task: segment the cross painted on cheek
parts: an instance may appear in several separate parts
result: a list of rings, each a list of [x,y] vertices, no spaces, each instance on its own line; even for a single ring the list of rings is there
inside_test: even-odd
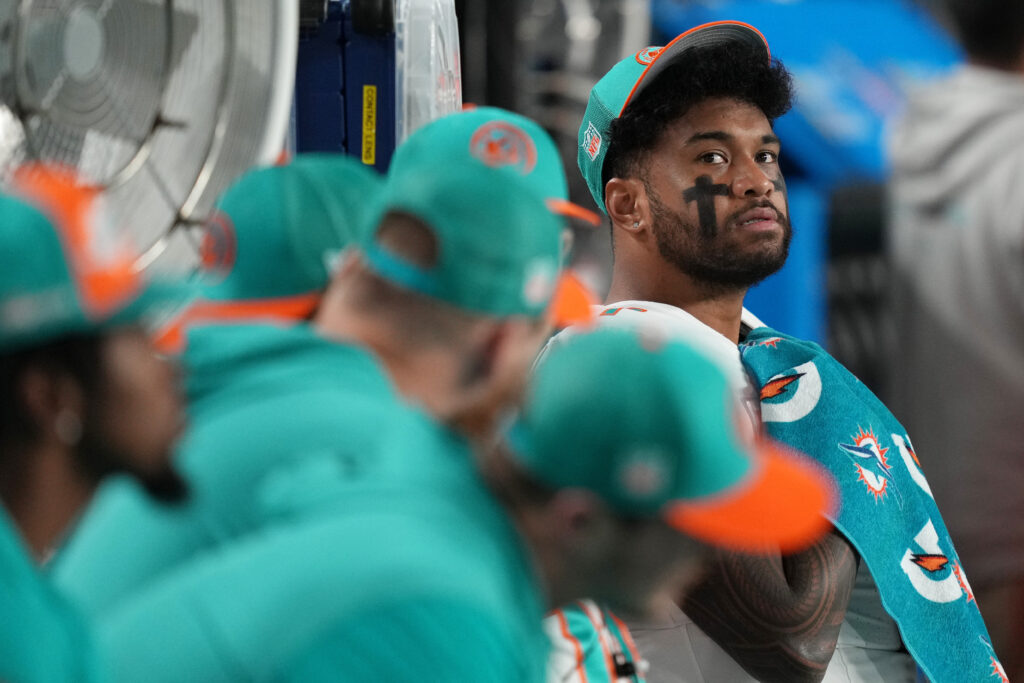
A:
[[[717,220],[714,202],[714,196],[728,196],[730,191],[727,184],[714,184],[710,175],[702,175],[696,179],[695,186],[684,191],[682,197],[688,203],[697,202],[699,220],[702,236],[706,239],[713,238],[717,232]]]

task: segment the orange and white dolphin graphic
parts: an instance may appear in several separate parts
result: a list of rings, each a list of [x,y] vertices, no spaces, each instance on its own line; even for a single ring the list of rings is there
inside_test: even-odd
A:
[[[938,603],[948,603],[958,600],[964,595],[958,575],[951,569],[948,556],[940,546],[937,533],[931,520],[928,521],[914,539],[914,544],[921,550],[915,551],[912,547],[906,550],[900,564],[915,590],[927,600]]]
[[[920,463],[915,452],[908,436],[903,436],[894,433],[891,436],[912,479],[929,497],[934,497],[932,493],[929,485],[920,467]]]
[[[812,412],[820,400],[822,391],[822,381],[815,362],[811,361],[774,376],[767,381],[762,389],[761,413],[763,422],[795,422],[805,417]],[[787,400],[764,402],[771,398],[775,398],[783,395],[788,396]]]
[[[853,444],[839,443],[839,447],[850,455],[858,475],[858,479],[864,483],[870,493],[874,495],[876,502],[885,498],[892,480],[889,473],[892,468],[888,461],[887,454],[890,449],[882,446],[871,427],[866,431],[858,427],[858,433],[852,437]],[[896,503],[903,507],[899,499]]]

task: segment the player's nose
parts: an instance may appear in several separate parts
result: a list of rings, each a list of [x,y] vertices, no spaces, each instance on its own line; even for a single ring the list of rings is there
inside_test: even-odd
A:
[[[737,168],[731,185],[733,194],[738,197],[747,198],[769,196],[774,189],[774,184],[772,179],[761,166],[751,159],[746,163],[740,164]]]

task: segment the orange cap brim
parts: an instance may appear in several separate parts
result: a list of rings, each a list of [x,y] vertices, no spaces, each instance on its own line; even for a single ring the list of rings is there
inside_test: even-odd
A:
[[[237,322],[249,319],[270,319],[294,322],[307,318],[315,310],[321,299],[321,294],[316,292],[288,297],[240,301],[223,301],[201,300],[192,305],[173,320],[156,332],[153,340],[155,345],[162,353],[177,354],[184,350],[187,329],[195,324]]]
[[[550,211],[556,214],[571,218],[581,220],[593,226],[599,226],[601,222],[601,218],[598,214],[570,201],[553,198],[548,198],[546,203]]]
[[[12,188],[18,196],[33,203],[44,212],[61,240],[74,286],[84,309],[89,315],[101,318],[110,314],[139,294],[145,285],[135,268],[132,254],[122,248],[100,260],[94,257],[96,245],[92,212],[100,193],[99,188],[82,184],[73,168],[66,166],[30,161],[16,169],[12,181]]]
[[[711,545],[752,553],[780,552],[789,553],[807,548],[827,533],[833,527],[828,518],[834,515],[838,500],[834,480],[819,464],[776,443],[761,442],[754,456],[755,470],[743,483],[718,496],[698,502],[676,502],[669,505],[664,512],[665,520],[672,526]]]
[[[597,303],[597,299],[577,275],[569,269],[562,273],[556,285],[555,290],[548,308],[548,316],[553,325],[559,329],[575,325],[586,325],[592,323],[595,317],[592,309]]]

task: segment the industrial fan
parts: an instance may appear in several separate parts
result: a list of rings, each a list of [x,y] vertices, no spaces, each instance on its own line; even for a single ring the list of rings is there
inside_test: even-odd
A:
[[[197,261],[201,226],[221,192],[250,165],[275,161],[283,148],[291,107],[299,26],[297,0],[0,0],[0,181],[23,161],[38,160],[75,168],[85,181],[100,188],[104,209],[118,234],[138,253],[137,267],[173,272],[192,269]]]

